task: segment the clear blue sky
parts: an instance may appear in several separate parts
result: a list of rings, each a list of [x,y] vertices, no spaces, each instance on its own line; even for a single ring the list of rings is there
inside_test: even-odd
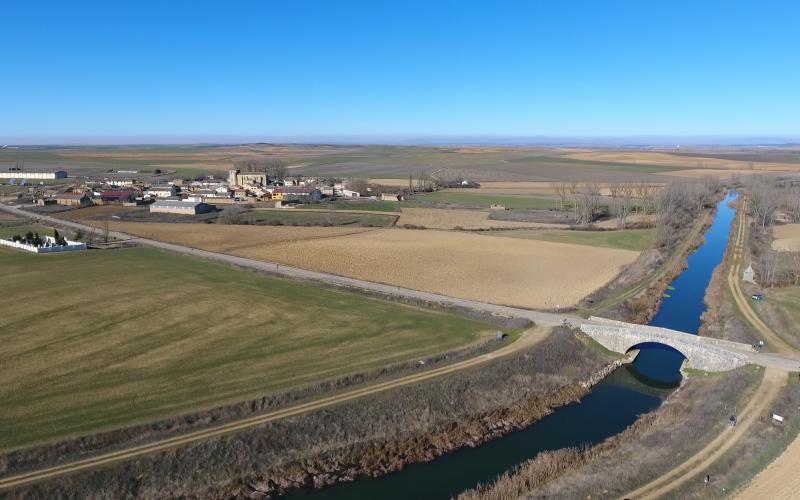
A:
[[[6,2],[2,9],[0,84],[0,140],[57,141],[67,138],[240,138],[271,140],[285,138],[499,136],[604,136],[673,135],[800,136],[800,2],[675,1],[423,2],[406,1],[156,2],[37,2],[33,0]]]

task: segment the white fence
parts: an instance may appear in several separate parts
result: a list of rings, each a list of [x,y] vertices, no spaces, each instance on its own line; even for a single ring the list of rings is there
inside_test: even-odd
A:
[[[51,253],[72,251],[85,250],[87,249],[87,244],[68,240],[66,240],[67,245],[56,245],[54,237],[48,236],[44,236],[46,245],[39,247],[9,240],[4,239],[0,239],[0,245],[15,248],[34,253]]]

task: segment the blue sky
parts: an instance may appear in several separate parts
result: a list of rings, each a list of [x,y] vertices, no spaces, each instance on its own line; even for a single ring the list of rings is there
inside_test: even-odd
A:
[[[432,137],[492,137],[749,136],[800,137],[800,2],[667,2],[601,0],[536,2],[293,1],[273,2],[7,2],[2,12],[0,83],[0,142],[117,141],[164,140],[298,140],[364,138],[393,140]]]

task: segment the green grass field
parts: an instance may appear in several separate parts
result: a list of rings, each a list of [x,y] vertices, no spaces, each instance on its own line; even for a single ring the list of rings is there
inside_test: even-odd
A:
[[[558,200],[553,198],[510,195],[499,195],[442,191],[415,195],[407,204],[411,206],[429,206],[439,204],[445,204],[468,208],[486,208],[495,203],[503,204],[510,209],[554,209],[558,207]]]
[[[240,216],[240,222],[246,221],[252,224],[297,225],[320,226],[324,225],[362,227],[391,227],[399,217],[395,216],[376,214],[351,214],[328,210],[317,212],[287,210],[277,211],[252,211]]]
[[[775,288],[769,291],[769,297],[775,300],[780,306],[782,310],[795,325],[800,325],[800,288],[796,287],[789,287],[787,288]]]
[[[652,230],[648,229],[619,230],[615,231],[594,231],[536,229],[532,230],[521,230],[490,232],[490,235],[568,243],[582,245],[623,249],[626,250],[641,251],[649,247],[652,240]]]
[[[36,255],[0,248],[3,296],[0,317],[0,450],[9,450],[48,441],[115,428],[238,401],[343,374],[362,371],[474,343],[493,332],[490,324],[242,271],[224,265],[150,249],[99,250],[53,255]]]

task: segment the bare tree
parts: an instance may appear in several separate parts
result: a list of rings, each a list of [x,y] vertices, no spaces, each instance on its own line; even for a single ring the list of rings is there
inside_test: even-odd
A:
[[[266,173],[269,178],[276,179],[286,177],[288,170],[285,162],[277,158],[266,158],[260,157],[258,158],[252,158],[236,160],[234,163],[235,168],[245,172],[261,172]]]
[[[103,225],[102,236],[104,243],[108,243],[109,239],[109,224],[107,220],[103,222]]]
[[[757,267],[760,284],[765,287],[770,287],[774,285],[778,282],[778,274],[780,259],[780,253],[771,249],[767,249],[759,255]]]
[[[752,176],[747,187],[748,194],[750,195],[750,202],[751,212],[762,230],[772,225],[776,211],[779,207],[780,200],[778,194],[775,184],[769,179],[761,176]]]
[[[787,190],[782,199],[782,207],[791,221],[792,222],[796,223],[800,222],[800,186],[790,186]]]
[[[563,211],[565,210],[565,206],[566,200],[570,191],[568,182],[563,181],[559,181],[552,183],[552,187],[555,192],[559,198],[559,202],[560,210]]]
[[[600,194],[600,189],[598,183],[586,183],[577,188],[573,196],[573,219],[576,224],[590,224],[595,218],[599,208]]]

